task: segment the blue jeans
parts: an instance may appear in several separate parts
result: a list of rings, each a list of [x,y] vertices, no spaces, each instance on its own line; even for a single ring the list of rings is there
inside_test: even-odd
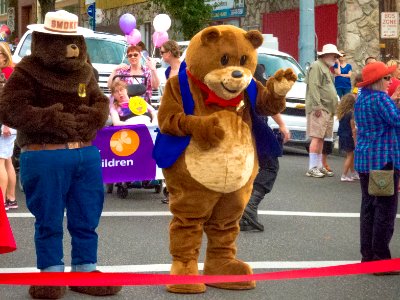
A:
[[[64,271],[63,252],[63,220],[65,208],[67,215],[67,227],[72,239],[72,271],[91,271],[96,269],[98,238],[96,231],[102,211],[104,199],[100,154],[95,146],[77,149],[28,151],[22,153],[20,159],[20,171],[21,181],[26,195],[27,207],[35,217],[35,241],[37,260],[37,267],[43,271]]]

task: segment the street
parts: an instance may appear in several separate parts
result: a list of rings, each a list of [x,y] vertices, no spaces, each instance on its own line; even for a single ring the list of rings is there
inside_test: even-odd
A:
[[[273,190],[260,205],[259,217],[265,228],[265,232],[242,232],[237,240],[238,258],[251,264],[255,273],[354,263],[360,261],[359,244],[359,211],[361,198],[359,182],[340,182],[343,157],[330,155],[328,161],[335,172],[335,177],[318,179],[304,176],[308,166],[308,157],[305,151],[299,151],[291,149],[280,160],[281,168]],[[162,194],[155,194],[154,190],[130,189],[127,199],[118,199],[115,189],[113,194],[107,194],[102,217],[98,230],[99,236],[98,269],[107,272],[167,273],[171,262],[168,245],[168,225],[171,217],[166,204],[161,203]],[[355,275],[349,276],[294,280],[268,281],[257,282],[257,289],[246,291],[230,291],[208,287],[206,293],[195,295],[181,295],[168,293],[163,286],[124,287],[122,291],[111,299],[258,299],[398,299],[400,295],[400,276]],[[14,253],[0,256],[0,273],[11,272],[35,272],[35,250],[33,241],[34,219],[26,208],[23,194],[19,192],[17,197],[20,207],[16,210],[10,210],[8,214],[18,247]],[[27,286],[0,286],[0,299],[30,299]],[[391,244],[392,257],[400,257],[400,226],[398,221]],[[65,226],[64,250],[66,266],[70,266],[70,239]],[[63,299],[91,299],[96,298],[68,291]],[[206,236],[204,239],[199,262],[204,262]]]

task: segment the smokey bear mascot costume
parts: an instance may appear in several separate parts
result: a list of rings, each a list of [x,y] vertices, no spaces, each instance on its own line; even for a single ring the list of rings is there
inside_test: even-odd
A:
[[[97,130],[103,127],[109,114],[109,100],[98,87],[92,68],[87,62],[87,51],[83,33],[85,29],[78,27],[78,17],[65,11],[46,13],[44,24],[38,24],[27,26],[33,30],[32,36],[31,55],[26,56],[18,64],[3,90],[0,100],[0,121],[18,130],[17,141],[22,150],[20,161],[20,174],[23,187],[26,195],[27,207],[35,217],[35,243],[38,269],[44,272],[64,272],[63,249],[63,218],[65,208],[68,221],[67,225],[71,238],[72,249],[71,254],[72,260],[71,264],[73,272],[96,272],[98,237],[96,231],[103,207],[104,195],[99,150],[90,143],[95,137]],[[66,290],[66,286],[31,286],[28,291],[32,298],[51,299],[62,298]],[[95,296],[112,295],[120,291],[122,287],[108,286],[73,286],[70,290]]]
[[[207,247],[203,273],[207,275],[240,275],[252,273],[251,267],[236,258],[236,240],[239,233],[239,222],[251,193],[254,179],[258,171],[258,159],[262,159],[268,149],[272,151],[281,150],[272,132],[268,130],[259,115],[273,115],[282,111],[285,107],[285,97],[297,78],[291,69],[279,70],[268,80],[266,87],[252,78],[257,62],[257,48],[264,42],[260,32],[253,30],[247,32],[237,27],[228,25],[209,27],[196,34],[191,40],[186,53],[187,69],[167,81],[158,116],[161,133],[157,137],[155,148],[153,153],[158,165],[162,167],[170,195],[169,206],[173,216],[170,226],[170,252],[172,256],[172,265],[170,273],[176,275],[198,275],[198,260],[204,232],[207,236]],[[172,284],[167,286],[168,292],[181,293],[203,293],[206,289],[205,284]],[[255,281],[209,284],[215,287],[226,289],[251,289],[255,287]]]

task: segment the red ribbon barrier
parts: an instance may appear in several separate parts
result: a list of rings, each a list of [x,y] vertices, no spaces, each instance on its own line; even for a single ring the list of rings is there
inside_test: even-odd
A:
[[[317,268],[313,268],[298,270],[273,272],[247,275],[214,275],[184,276],[161,274],[110,273],[88,273],[74,272],[56,273],[52,272],[30,273],[6,273],[0,274],[0,285],[31,285],[54,286],[116,286],[153,285],[176,284],[210,283],[231,282],[236,282],[254,280],[260,281],[271,280],[285,280],[307,278],[311,278],[354,275],[400,270],[400,258],[395,259],[334,266]]]
[[[4,200],[3,198],[1,188],[0,190],[0,254],[8,253],[13,251],[16,250],[16,245],[15,241],[9,222],[4,205]]]

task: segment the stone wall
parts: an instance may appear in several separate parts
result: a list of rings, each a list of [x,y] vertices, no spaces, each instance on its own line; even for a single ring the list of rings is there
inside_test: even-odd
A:
[[[352,65],[354,70],[357,71],[363,67],[365,59],[369,56],[374,56],[378,57],[380,53],[379,42],[379,3],[375,0],[343,0],[344,4],[340,10],[339,19],[343,20],[342,24],[339,31],[339,47],[343,48],[346,51],[348,60]]]

